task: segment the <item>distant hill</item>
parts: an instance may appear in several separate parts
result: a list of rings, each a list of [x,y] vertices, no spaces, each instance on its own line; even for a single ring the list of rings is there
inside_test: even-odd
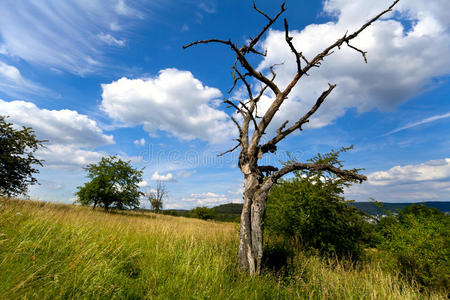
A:
[[[374,203],[370,202],[354,202],[349,204],[368,214],[373,215],[379,215],[386,214],[386,211],[390,211],[394,212],[400,210],[409,205],[414,204],[423,204],[428,207],[434,207],[438,209],[443,212],[450,212],[450,201],[440,202],[435,201],[431,202],[409,203],[383,203],[383,208],[377,207]]]
[[[354,202],[349,204],[368,214],[373,215],[379,215],[386,214],[386,211],[390,211],[394,212],[400,210],[409,205],[414,204],[412,203],[383,203],[383,209],[378,207],[372,202]],[[230,204],[225,204],[214,207],[213,208],[217,215],[227,215],[227,219],[233,219],[232,215],[233,216],[239,216],[242,210],[243,204],[229,203]],[[433,207],[437,208],[443,212],[450,212],[450,201],[441,202],[436,201],[432,202],[428,202],[414,203],[416,204],[423,204],[428,207]]]
[[[409,205],[414,204],[412,203],[383,203],[383,208],[377,207],[374,203],[370,202],[353,202],[349,204],[355,207],[360,210],[370,215],[381,215],[385,214],[389,211],[394,212],[400,210]],[[239,218],[242,210],[243,204],[231,203],[220,205],[212,208],[216,215],[216,220],[220,221],[235,222],[239,222]],[[414,203],[416,204],[423,204],[428,207],[434,207],[440,210],[440,211],[450,213],[450,201],[441,202],[435,201],[433,202],[426,202]],[[163,213],[165,214],[181,216],[187,216],[189,211],[190,210],[183,210],[179,209],[177,210],[164,210]]]
[[[213,208],[216,214],[241,214],[243,204],[231,203],[227,204],[225,204],[214,207]]]

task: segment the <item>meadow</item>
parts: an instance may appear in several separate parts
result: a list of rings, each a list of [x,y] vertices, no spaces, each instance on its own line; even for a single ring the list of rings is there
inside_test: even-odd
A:
[[[266,270],[263,275],[251,277],[237,269],[236,259],[238,236],[238,224],[208,221],[133,211],[122,212],[118,211],[106,212],[85,207],[21,200],[0,199],[0,299],[58,299],[63,298],[86,299],[264,299],[447,299],[446,292],[422,292],[414,283],[404,281],[399,275],[384,271],[376,261],[358,265],[296,253],[288,277]]]

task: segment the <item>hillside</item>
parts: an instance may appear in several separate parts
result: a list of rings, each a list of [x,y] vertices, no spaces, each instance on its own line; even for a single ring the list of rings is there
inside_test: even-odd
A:
[[[383,208],[378,207],[374,203],[370,202],[353,202],[349,205],[351,205],[366,213],[370,215],[381,215],[385,214],[389,211],[394,212],[414,203],[383,203]],[[218,216],[223,218],[222,220],[226,221],[233,220],[238,220],[242,209],[242,204],[230,203],[212,207]],[[423,204],[428,207],[433,207],[437,208],[443,212],[450,212],[450,200],[445,202],[422,202],[419,204]]]
[[[315,256],[306,257],[301,251],[295,255],[291,277],[282,280],[268,270],[263,276],[252,277],[240,272],[236,266],[236,254],[238,235],[234,224],[152,214],[147,212],[123,211],[113,211],[109,213],[84,207],[37,202],[0,199],[0,299],[178,299],[349,299],[422,299],[430,297],[434,299],[446,299],[444,294],[425,295],[420,293],[419,289],[403,281],[395,275],[381,271],[378,265],[365,265],[355,268],[345,262],[327,261]]]
[[[409,205],[414,204],[412,203],[383,203],[382,209],[374,204],[375,203],[369,202],[352,202],[351,205],[366,213],[370,215],[382,215],[389,211],[394,212],[400,210]],[[434,207],[438,209],[443,212],[450,212],[450,201],[444,202],[428,202],[414,203],[416,204],[423,204],[428,207]]]

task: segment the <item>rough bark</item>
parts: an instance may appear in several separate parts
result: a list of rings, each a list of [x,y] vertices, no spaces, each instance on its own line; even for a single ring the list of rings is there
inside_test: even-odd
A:
[[[294,162],[279,169],[273,166],[259,166],[258,161],[264,154],[277,152],[277,144],[297,129],[301,131],[304,124],[308,123],[310,118],[319,108],[337,85],[329,84],[328,89],[323,91],[315,103],[306,114],[300,117],[293,125],[286,127],[290,120],[286,120],[273,137],[261,145],[261,140],[267,128],[292,90],[304,75],[309,75],[308,72],[315,67],[320,67],[322,61],[336,50],[345,45],[361,54],[365,62],[367,62],[366,52],[353,46],[349,43],[369,26],[393,8],[400,0],[395,0],[391,6],[374,17],[361,26],[358,30],[348,35],[347,33],[309,60],[299,51],[295,47],[289,34],[288,21],[284,19],[285,35],[285,40],[296,60],[297,72],[286,87],[280,87],[275,82],[276,75],[273,66],[269,68],[272,76],[268,76],[254,68],[247,58],[249,54],[265,56],[267,51],[263,53],[255,49],[262,37],[267,31],[278,19],[286,9],[283,2],[278,13],[272,17],[258,9],[254,3],[254,9],[268,20],[266,24],[259,33],[246,44],[239,48],[230,40],[211,39],[196,41],[182,47],[185,49],[195,45],[213,43],[217,43],[230,47],[236,57],[235,63],[232,67],[233,73],[233,85],[229,92],[230,94],[239,81],[248,93],[248,100],[234,103],[232,99],[227,99],[223,102],[235,109],[242,117],[239,123],[236,117],[230,116],[239,131],[238,145],[220,155],[232,152],[240,147],[240,154],[238,164],[244,176],[244,203],[240,222],[240,240],[238,252],[238,262],[241,268],[252,274],[260,274],[262,265],[264,221],[267,197],[271,188],[282,176],[297,170],[323,171],[335,174],[337,176],[361,182],[367,180],[365,176],[358,174],[356,170],[343,170],[332,165]],[[267,94],[267,90],[272,91],[273,101],[269,107],[262,116],[258,116],[258,104],[261,97]],[[253,85],[248,78],[252,79],[258,83]]]

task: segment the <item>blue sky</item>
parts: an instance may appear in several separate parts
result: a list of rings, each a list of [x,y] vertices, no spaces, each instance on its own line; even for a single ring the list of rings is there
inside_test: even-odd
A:
[[[198,1],[190,0],[168,1],[128,1],[124,0],[98,1],[6,1],[0,2],[0,114],[9,116],[12,123],[33,127],[39,138],[50,140],[46,147],[37,154],[46,162],[37,178],[41,184],[30,189],[30,197],[57,202],[73,202],[75,189],[85,181],[83,166],[97,161],[104,155],[116,154],[144,170],[143,191],[149,191],[159,179],[165,181],[170,193],[165,208],[189,208],[201,205],[212,206],[223,203],[240,202],[242,197],[242,177],[237,165],[237,153],[218,158],[217,154],[229,148],[236,133],[228,115],[233,113],[220,102],[225,97],[241,98],[245,96],[240,88],[228,95],[232,82],[230,66],[235,62],[229,49],[216,45],[206,45],[183,50],[182,45],[200,39],[214,38],[231,39],[240,45],[260,30],[266,20],[252,9],[252,1]],[[394,12],[376,23],[356,39],[354,45],[368,51],[368,64],[364,63],[359,54],[345,47],[328,57],[322,67],[314,71],[295,88],[268,132],[268,138],[284,120],[295,121],[327,86],[328,81],[338,85],[302,133],[296,133],[281,143],[277,154],[264,159],[274,164],[287,159],[286,151],[303,160],[323,152],[354,144],[354,150],[344,155],[346,168],[364,168],[369,180],[347,190],[347,198],[366,202],[371,197],[388,202],[449,201],[450,187],[450,57],[450,21],[447,15],[450,5],[447,0],[435,0],[431,3],[418,0],[401,0]],[[366,20],[387,7],[391,1],[343,0],[311,1],[288,0],[286,13],[294,43],[309,58],[345,33],[356,29]],[[284,85],[295,71],[295,61],[284,41],[283,23],[279,21],[262,40],[259,49],[267,49],[267,56],[251,60],[261,72],[268,72],[269,65],[285,63],[276,67],[278,84]],[[279,10],[278,2],[259,0],[257,6],[271,15]],[[271,102],[271,94],[266,94],[262,102],[262,110]]]

